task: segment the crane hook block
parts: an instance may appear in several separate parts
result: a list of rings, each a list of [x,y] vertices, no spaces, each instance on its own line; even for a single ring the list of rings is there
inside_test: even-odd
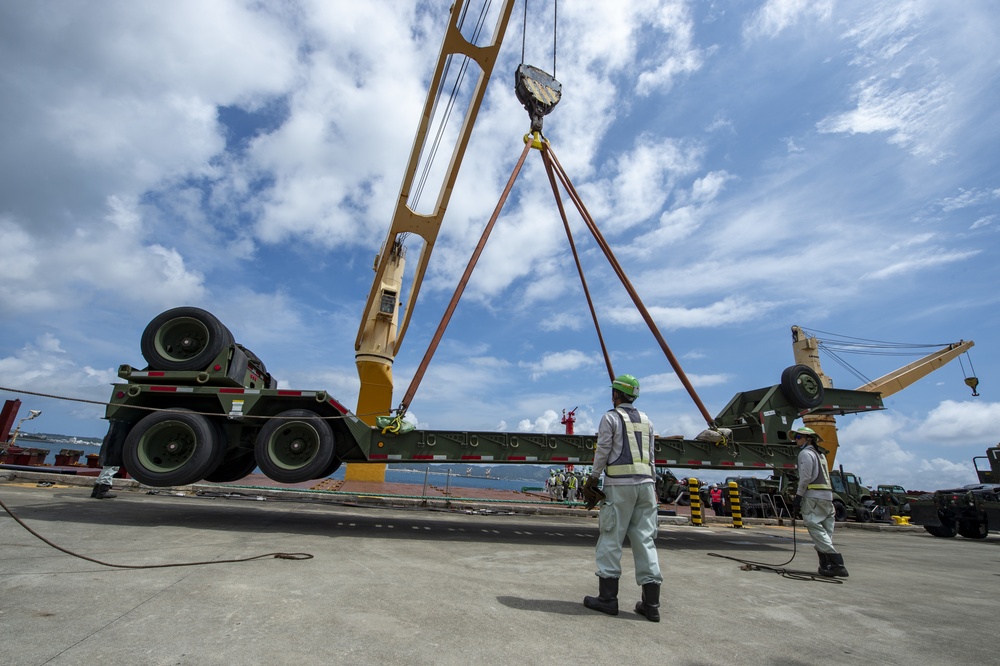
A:
[[[972,396],[977,396],[981,395],[976,390],[978,386],[979,382],[978,378],[973,376],[965,378],[965,382],[973,391]]]
[[[531,119],[531,132],[538,132],[542,130],[543,117],[552,111],[561,99],[562,86],[555,78],[542,70],[533,66],[522,64],[517,68],[515,75],[515,91],[517,98],[527,111]]]

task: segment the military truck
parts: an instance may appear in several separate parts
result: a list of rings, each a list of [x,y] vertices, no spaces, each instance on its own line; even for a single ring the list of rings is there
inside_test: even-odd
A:
[[[939,490],[911,500],[911,523],[924,526],[925,531],[936,537],[952,538],[958,535],[971,539],[985,539],[990,531],[1000,531],[1000,446],[988,448],[985,456],[975,456],[973,461],[979,482],[958,488]],[[986,461],[982,469],[980,461]]]
[[[745,518],[766,518],[788,516],[788,509],[791,505],[791,496],[789,489],[794,493],[794,484],[789,486],[789,474],[775,474],[765,479],[751,476],[729,476],[721,486],[723,490],[724,515],[732,516],[731,496],[728,483],[735,482],[739,493],[741,515]]]
[[[242,478],[256,468],[278,483],[299,483],[329,476],[344,462],[404,463],[408,462],[511,463],[555,465],[591,464],[597,436],[483,431],[409,430],[394,424],[368,425],[324,390],[281,389],[258,356],[235,341],[233,334],[212,313],[185,305],[159,314],[145,326],[139,348],[147,364],[143,369],[121,364],[105,414],[109,424],[101,449],[101,464],[123,466],[138,482],[155,487],[180,486],[200,481],[227,482]],[[798,450],[786,437],[792,423],[803,409],[822,414],[866,412],[883,407],[876,393],[823,388],[805,365],[787,367],[779,385],[738,394],[715,419],[713,426],[693,439],[657,436],[653,442],[656,467],[725,469],[794,470]],[[800,384],[816,387],[814,393],[804,394]],[[804,374],[812,381],[799,381]]]

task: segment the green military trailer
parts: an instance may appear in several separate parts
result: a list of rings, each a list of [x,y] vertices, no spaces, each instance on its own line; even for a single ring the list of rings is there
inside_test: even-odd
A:
[[[480,462],[552,465],[592,463],[597,436],[479,431],[412,430],[368,425],[325,390],[281,389],[257,355],[236,342],[231,332],[213,314],[195,307],[178,307],[155,316],[143,332],[139,345],[147,366],[141,370],[122,364],[105,415],[110,424],[101,449],[101,464],[124,466],[138,482],[155,487],[186,485],[203,480],[222,483],[238,480],[258,468],[275,482],[291,484],[329,477],[344,463]],[[654,462],[657,467],[764,470],[794,470],[797,451],[786,435],[794,420],[808,413],[840,415],[883,408],[879,394],[822,388],[809,367],[799,365],[785,369],[781,384],[738,394],[716,418],[714,425],[695,438],[655,437]],[[818,386],[818,391],[803,395],[801,385]],[[811,372],[808,383],[796,380]]]

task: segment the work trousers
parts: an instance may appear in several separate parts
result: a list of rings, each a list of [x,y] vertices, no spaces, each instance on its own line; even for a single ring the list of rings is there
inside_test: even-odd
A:
[[[622,573],[621,562],[623,540],[628,535],[634,561],[636,582],[640,585],[651,583],[661,584],[663,579],[661,574],[655,540],[657,533],[657,501],[654,483],[637,485],[604,485],[603,490],[606,496],[599,513],[599,525],[600,529],[596,553],[597,575],[602,578],[620,578]]]
[[[801,505],[801,512],[804,524],[817,551],[828,554],[837,553],[832,540],[835,522],[835,513],[832,501],[807,497],[803,497]]]
[[[104,485],[113,486],[113,477],[119,470],[119,466],[107,466],[102,468],[102,470],[95,483],[97,485]]]

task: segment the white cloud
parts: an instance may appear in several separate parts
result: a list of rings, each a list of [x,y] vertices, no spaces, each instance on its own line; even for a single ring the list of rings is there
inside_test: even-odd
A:
[[[555,373],[573,371],[596,365],[598,361],[594,354],[589,354],[576,350],[563,351],[545,354],[539,361],[527,363],[523,362],[517,365],[530,370],[532,380],[537,380],[551,373]]]
[[[828,20],[832,13],[833,4],[832,0],[767,0],[744,25],[744,36],[749,39],[754,39],[760,37],[775,37],[783,31],[798,24],[802,19],[814,17],[819,20]]]

